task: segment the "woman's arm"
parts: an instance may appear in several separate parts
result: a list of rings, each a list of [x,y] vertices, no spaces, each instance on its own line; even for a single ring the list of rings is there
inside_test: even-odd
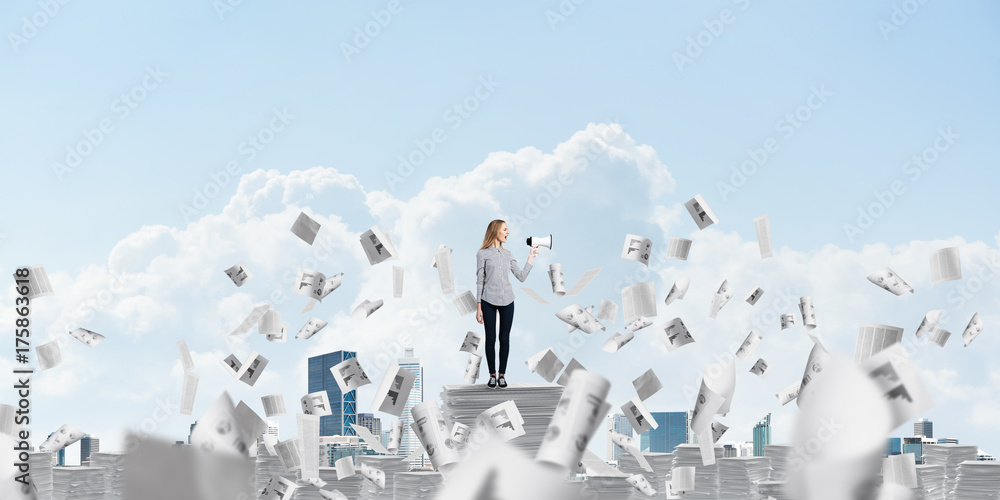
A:
[[[515,258],[511,254],[510,267],[511,271],[519,281],[524,282],[528,275],[532,267],[532,261],[534,257],[538,252],[538,246],[533,246],[530,252],[528,259],[524,268],[520,269]]]
[[[477,272],[476,270],[477,278],[477,303],[482,300],[483,290],[484,292],[485,274],[485,259],[483,258],[483,254],[481,251],[477,253]]]

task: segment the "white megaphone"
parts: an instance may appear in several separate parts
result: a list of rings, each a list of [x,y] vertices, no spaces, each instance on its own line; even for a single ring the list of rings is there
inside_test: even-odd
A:
[[[544,237],[527,237],[527,246],[543,246],[547,248],[552,249],[552,235]]]

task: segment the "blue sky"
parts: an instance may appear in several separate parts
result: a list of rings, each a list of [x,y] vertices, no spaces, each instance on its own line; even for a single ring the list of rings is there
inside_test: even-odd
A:
[[[822,334],[850,355],[858,322],[882,322],[913,330],[927,309],[953,307],[956,336],[978,306],[988,331],[966,350],[954,338],[942,352],[928,351],[922,367],[951,386],[935,385],[943,398],[929,414],[941,432],[1000,451],[992,427],[969,421],[980,398],[995,402],[979,411],[983,421],[1000,416],[990,363],[1000,344],[990,338],[989,308],[1000,298],[992,281],[960,308],[946,299],[961,282],[930,286],[925,265],[929,250],[960,244],[967,270],[997,251],[995,176],[1000,43],[999,6],[992,2],[924,3],[897,26],[891,16],[904,2],[858,2],[793,6],[748,2],[646,2],[625,8],[606,2],[585,1],[554,22],[558,1],[532,5],[304,2],[289,7],[246,1],[220,15],[208,0],[154,5],[69,2],[29,37],[22,18],[46,19],[38,2],[9,2],[0,7],[8,45],[1,50],[3,109],[0,174],[4,187],[0,267],[43,263],[61,288],[34,312],[43,335],[61,336],[80,302],[107,286],[107,269],[134,274],[134,286],[83,326],[107,334],[110,342],[93,349],[66,344],[66,365],[38,377],[52,386],[35,397],[41,428],[56,429],[69,413],[101,433],[138,425],[155,407],[156,396],[179,393],[180,383],[147,388],[120,379],[143,369],[178,374],[174,342],[188,340],[203,378],[196,415],[224,388],[249,402],[280,389],[278,380],[261,379],[264,388],[246,392],[222,378],[212,356],[268,350],[275,375],[304,378],[303,358],[325,348],[372,349],[388,332],[342,318],[363,298],[391,297],[386,265],[368,269],[355,238],[374,223],[390,229],[417,282],[438,242],[455,248],[459,288],[471,288],[474,251],[489,219],[521,213],[560,169],[560,162],[601,138],[601,124],[617,123],[615,155],[601,154],[529,227],[511,227],[515,242],[532,232],[554,233],[561,246],[539,258],[527,284],[544,293],[547,263],[561,261],[571,282],[589,267],[606,266],[581,301],[619,300],[614,284],[638,268],[617,258],[624,233],[646,234],[662,250],[670,236],[695,237],[692,262],[671,262],[655,280],[660,301],[674,278],[688,273],[704,299],[728,276],[741,296],[760,279],[798,295],[816,295]],[[341,252],[321,270],[345,273],[345,286],[321,312],[343,329],[312,342],[230,344],[219,333],[231,328],[310,252],[286,232],[299,209],[320,215]],[[773,396],[803,364],[808,338],[789,341],[787,374],[775,371],[757,393],[750,378],[739,379],[747,407],[730,424],[754,423],[771,408],[753,398]],[[520,360],[557,340],[562,327],[550,312],[519,294]],[[728,305],[729,323],[710,324],[705,300],[680,315],[723,344],[743,335],[753,312]],[[461,361],[453,354],[430,355],[477,325],[449,310],[448,332],[435,331],[413,341],[419,354],[443,363]],[[583,365],[611,373],[615,406],[624,403],[633,374],[620,373],[595,338],[581,354]],[[699,368],[633,347],[627,362],[657,369],[661,378],[696,376]],[[753,216],[769,213],[778,255],[771,263],[736,251],[754,244]],[[911,297],[894,298],[864,282],[865,274],[890,265],[919,290]],[[701,192],[723,220],[718,228],[700,232],[676,206]],[[73,171],[56,173],[53,166],[103,123],[109,131]],[[415,297],[378,313],[381,329],[405,328],[408,313],[429,306]],[[242,259],[257,273],[255,288],[229,289],[222,270]],[[386,176],[429,141],[435,148],[411,174],[392,186]],[[389,21],[360,51],[346,58],[343,48],[378,18]],[[743,183],[732,172],[769,143],[772,151]],[[107,404],[98,404],[84,385],[65,392],[53,387],[74,377],[100,388]],[[650,190],[642,166],[670,174],[670,189]],[[681,410],[691,405],[679,392],[653,401],[654,409]],[[159,427],[174,438],[186,437],[187,417],[175,416]],[[280,306],[293,332],[302,325],[297,300]],[[878,215],[860,234],[847,235],[844,224],[858,224],[859,210]],[[915,154],[936,159],[917,179],[909,163]],[[774,408],[776,425],[791,426],[794,410]],[[427,386],[454,382],[457,373],[432,375]],[[125,115],[122,93],[144,97]],[[251,157],[249,135],[270,139]],[[473,198],[477,180],[497,182]],[[355,343],[349,333],[366,332],[375,339]],[[749,427],[726,438],[750,439]],[[878,201],[896,181],[898,194]],[[657,326],[676,315],[661,310]],[[291,387],[285,399],[292,402],[301,388]],[[848,281],[832,271],[859,273]],[[786,126],[798,111],[800,128]],[[795,274],[809,270],[829,280]],[[677,65],[675,52],[692,58]]]

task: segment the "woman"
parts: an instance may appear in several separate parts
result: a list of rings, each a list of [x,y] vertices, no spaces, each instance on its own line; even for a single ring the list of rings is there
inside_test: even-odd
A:
[[[489,223],[481,248],[477,254],[477,295],[478,301],[476,318],[479,323],[485,325],[486,337],[486,353],[490,377],[488,387],[492,389],[497,387],[506,388],[507,384],[504,377],[509,353],[509,339],[514,309],[514,295],[507,273],[511,272],[523,283],[532,267],[532,262],[539,250],[538,245],[532,246],[525,267],[521,270],[511,252],[503,248],[502,244],[507,241],[509,232],[505,221],[497,219]],[[497,334],[496,321],[499,312],[500,322],[500,359],[499,374],[495,368],[495,346]]]

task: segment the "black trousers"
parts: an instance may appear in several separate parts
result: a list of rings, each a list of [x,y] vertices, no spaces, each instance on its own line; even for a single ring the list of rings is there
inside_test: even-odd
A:
[[[485,328],[486,342],[485,350],[490,374],[499,373],[505,373],[509,354],[509,340],[514,311],[514,302],[504,306],[496,306],[481,299],[481,305],[483,312],[483,323]],[[497,338],[497,329],[495,324],[499,312],[500,326],[499,336],[500,344],[500,361],[499,372],[495,370],[495,345]]]

